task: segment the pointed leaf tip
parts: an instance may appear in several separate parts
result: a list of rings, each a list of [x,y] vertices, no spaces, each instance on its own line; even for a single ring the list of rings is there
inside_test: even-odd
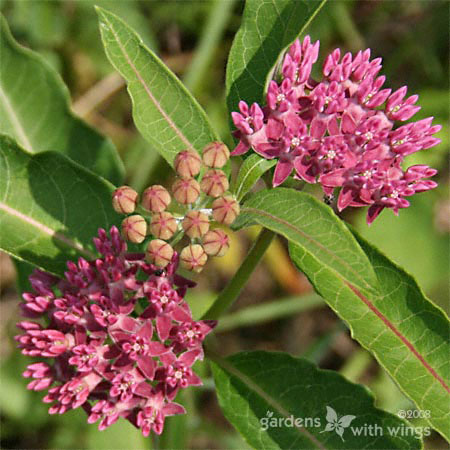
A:
[[[111,63],[126,80],[133,107],[133,119],[142,136],[172,165],[176,154],[182,150],[189,149],[199,152],[206,144],[218,140],[216,133],[212,128],[204,111],[179,80],[151,50],[147,48],[138,34],[121,19],[112,13],[97,7],[100,23],[100,31],[106,54]],[[106,20],[108,26],[102,26]]]

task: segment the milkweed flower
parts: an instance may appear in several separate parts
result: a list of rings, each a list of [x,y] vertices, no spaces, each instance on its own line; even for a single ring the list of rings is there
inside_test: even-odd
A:
[[[280,82],[273,81],[269,83],[265,107],[254,103],[250,106],[243,101],[239,102],[239,112],[232,112],[232,119],[237,129],[234,135],[240,140],[232,155],[245,154],[250,148],[266,159],[277,159],[273,180],[273,187],[280,185],[294,172],[294,177],[309,183],[320,183],[326,195],[332,195],[335,188],[340,188],[337,206],[340,211],[349,206],[356,207],[368,206],[367,223],[371,224],[384,208],[390,208],[397,214],[400,209],[410,205],[406,197],[437,187],[436,182],[427,179],[436,174],[436,170],[424,165],[413,166],[403,170],[402,163],[407,155],[436,145],[441,141],[434,136],[442,127],[432,124],[433,117],[405,124],[421,107],[417,106],[418,95],[407,96],[407,86],[394,91],[383,87],[386,78],[380,74],[381,58],[370,59],[370,48],[355,55],[348,53],[342,56],[338,48],[325,58],[320,82],[311,78],[311,71],[318,58],[319,41],[312,43],[308,35],[302,42],[295,40],[282,61]]]
[[[152,431],[158,434],[162,432],[166,416],[185,413],[184,408],[173,401],[180,389],[201,384],[201,380],[192,370],[193,363],[203,358],[202,341],[215,325],[215,321],[195,321],[184,298],[187,289],[194,287],[194,283],[176,274],[179,255],[175,254],[164,270],[145,261],[144,254],[127,254],[127,248],[116,227],[111,227],[110,236],[101,228],[94,242],[101,257],[93,261],[80,258],[77,263],[69,262],[63,279],[36,269],[30,278],[32,292],[24,293],[21,307],[24,318],[40,320],[24,320],[17,325],[23,332],[15,338],[24,355],[41,358],[28,366],[23,375],[32,379],[27,388],[35,391],[49,390],[43,401],[51,404],[49,414],[55,414],[81,407],[87,412],[89,424],[99,421],[99,429],[103,430],[122,417],[141,429],[145,437]]]

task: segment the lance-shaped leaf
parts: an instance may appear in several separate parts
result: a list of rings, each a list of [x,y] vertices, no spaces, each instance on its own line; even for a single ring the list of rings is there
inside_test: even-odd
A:
[[[277,61],[281,51],[299,35],[303,33],[310,22],[322,7],[325,1],[287,0],[247,0],[240,28],[235,37],[228,59],[226,74],[226,81],[227,103],[229,111],[236,111],[240,99],[248,103],[257,102],[262,102],[267,76]]]
[[[330,208],[308,194],[285,188],[260,191],[249,198],[241,208],[241,213],[232,227],[239,228],[257,223],[284,236],[290,241],[302,247],[307,253],[312,255],[324,266],[336,271],[346,280],[353,283],[357,286],[369,289],[375,288],[377,284],[376,277],[367,257],[350,232]]]
[[[276,164],[277,160],[267,160],[256,154],[253,154],[244,160],[240,168],[238,175],[234,184],[232,190],[237,199],[241,201],[244,197],[256,183],[262,175]]]
[[[96,254],[91,240],[97,233],[99,227],[107,228],[118,221],[118,217],[109,205],[113,186],[108,182],[56,152],[45,152],[32,155],[22,149],[9,137],[0,135],[0,248],[13,256],[50,272],[60,274],[65,270],[67,260],[82,256],[89,259]]]
[[[137,127],[145,139],[171,164],[177,152],[185,149],[191,149],[199,151],[208,143],[217,139],[202,108],[176,77],[151,50],[146,47],[139,36],[127,25],[115,15],[101,8],[97,7],[100,23],[100,31],[107,56],[113,65],[126,80],[133,105],[133,117]]]
[[[350,382],[335,372],[318,369],[315,365],[303,359],[296,358],[284,353],[256,351],[240,353],[225,359],[213,358],[212,367],[220,406],[227,418],[243,436],[252,447],[259,449],[360,449],[367,448],[390,449],[421,449],[420,436],[414,436],[410,425],[396,416],[375,408],[373,396],[362,386]],[[372,431],[368,432],[370,426]]]
[[[40,55],[21,46],[14,40],[3,17],[0,17],[0,52],[1,56],[0,73],[0,132],[12,137],[25,149],[31,153],[50,151],[61,152],[73,160],[117,184],[122,182],[124,170],[123,166],[111,141],[103,137],[71,113],[69,105],[69,93],[61,78],[46,62]]]
[[[366,253],[377,275],[379,290],[375,292],[359,288],[352,280],[345,279],[337,272],[326,267],[312,255],[293,243],[290,244],[290,253],[293,260],[308,277],[320,294],[337,314],[349,325],[353,337],[372,353],[405,393],[416,403],[419,409],[427,411],[426,416],[432,426],[448,438],[450,437],[450,387],[449,374],[450,334],[449,321],[443,312],[425,297],[413,278],[389,260],[377,250],[357,235],[361,246]]]

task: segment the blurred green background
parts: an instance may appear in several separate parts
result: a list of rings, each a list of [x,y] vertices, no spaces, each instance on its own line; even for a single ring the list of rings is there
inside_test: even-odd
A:
[[[138,134],[131,119],[131,104],[122,81],[107,61],[100,40],[94,4],[100,5],[122,17],[185,83],[198,99],[225,142],[232,146],[225,103],[224,83],[227,54],[239,25],[244,3],[232,0],[210,1],[84,1],[0,0],[0,9],[7,19],[13,34],[20,43],[42,54],[61,75],[70,90],[74,112],[111,138],[118,148],[127,168],[127,183],[140,191],[150,184],[170,182],[173,172]],[[397,217],[385,210],[369,229],[365,224],[365,211],[353,210],[343,216],[386,254],[413,275],[433,301],[449,312],[449,243],[450,221],[449,176],[449,88],[448,53],[449,5],[447,1],[349,1],[330,1],[307,30],[313,39],[321,39],[321,59],[336,46],[353,52],[370,46],[373,55],[384,57],[383,72],[387,77],[387,84],[394,89],[407,83],[410,93],[419,93],[422,109],[414,119],[431,116],[444,127],[439,134],[442,145],[409,157],[408,165],[423,163],[438,168],[439,189],[412,198],[411,206]],[[222,320],[214,338],[226,355],[241,350],[280,350],[308,358],[324,368],[338,370],[351,380],[365,384],[376,394],[378,406],[395,413],[400,409],[414,408],[370,355],[352,341],[346,328],[312,291],[308,282],[290,263],[284,242],[276,239],[229,315]],[[2,448],[103,449],[186,448],[246,449],[246,445],[224,418],[218,406],[207,364],[199,364],[197,370],[204,375],[205,386],[183,392],[181,400],[189,412],[186,416],[168,419],[164,435],[152,444],[126,422],[119,422],[106,431],[98,432],[95,425],[87,425],[83,411],[73,411],[58,417],[49,416],[41,394],[28,392],[20,375],[27,362],[15,348],[13,339],[18,313],[19,294],[16,289],[14,268],[9,258],[0,254],[0,277],[1,300],[0,331],[2,340],[0,392]],[[196,317],[201,315],[237,268],[256,233],[256,229],[234,235],[232,249],[225,258],[213,260],[202,274],[189,300]],[[431,449],[449,448],[435,432],[425,443]],[[310,186],[308,192],[321,196],[316,186]]]

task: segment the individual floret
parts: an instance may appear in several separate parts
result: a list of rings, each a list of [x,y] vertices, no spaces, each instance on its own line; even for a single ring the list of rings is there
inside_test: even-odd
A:
[[[147,232],[147,223],[145,219],[141,216],[136,214],[125,218],[122,222],[122,234],[125,240],[129,241],[133,243],[141,243],[145,239]]]
[[[171,201],[171,197],[169,193],[163,186],[159,185],[154,185],[149,187],[143,192],[142,197],[141,203],[143,208],[149,211],[154,212],[161,212],[165,210],[169,205]]]
[[[210,230],[202,239],[202,245],[207,255],[220,257],[225,255],[229,248],[229,238],[225,232],[219,229]]]
[[[128,186],[122,186],[114,191],[112,197],[112,203],[114,210],[120,214],[130,214],[135,211],[138,198],[138,194],[135,190]]]

